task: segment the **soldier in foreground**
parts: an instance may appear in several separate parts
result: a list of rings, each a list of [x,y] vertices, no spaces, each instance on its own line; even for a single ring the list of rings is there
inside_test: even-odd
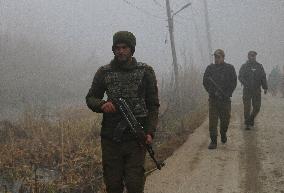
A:
[[[86,102],[89,108],[95,112],[99,113],[103,113],[103,118],[101,132],[102,160],[104,176],[104,181],[106,185],[106,189],[108,193],[123,193],[124,185],[129,193],[142,193],[144,189],[145,178],[144,173],[144,166],[146,150],[139,145],[134,137],[129,131],[123,122],[122,117],[112,99],[123,98],[129,104],[130,108],[139,122],[143,125],[144,131],[146,135],[145,139],[147,144],[151,144],[154,136],[156,125],[157,127],[159,104],[157,82],[153,68],[143,63],[137,62],[133,55],[135,51],[136,39],[132,32],[122,31],[113,35],[113,44],[112,49],[114,53],[114,59],[107,65],[100,67],[96,73],[91,87],[86,97]],[[102,100],[106,92],[108,100]]]
[[[225,55],[224,50],[219,49],[214,52],[215,62],[214,64],[210,64],[206,69],[203,79],[203,84],[205,88],[209,95],[209,130],[210,134],[211,142],[208,147],[208,149],[217,149],[217,143],[218,129],[217,131],[218,123],[219,118],[220,120],[220,126],[221,142],[225,144],[227,141],[227,135],[226,135],[228,128],[230,120],[231,106],[231,99],[232,94],[236,87],[237,83],[237,77],[234,66],[233,66],[224,62]]]
[[[245,64],[244,63],[240,69],[239,74],[239,80],[243,86],[243,96],[244,112],[244,116],[246,128],[248,131],[253,125],[254,127],[254,122],[255,118],[259,112],[260,111],[261,103],[261,86],[264,90],[264,94],[266,94],[268,88],[267,83],[266,74],[262,65],[256,61],[256,57],[257,53],[254,51],[249,51],[248,54],[248,60]],[[252,105],[253,109],[251,111],[251,107]]]

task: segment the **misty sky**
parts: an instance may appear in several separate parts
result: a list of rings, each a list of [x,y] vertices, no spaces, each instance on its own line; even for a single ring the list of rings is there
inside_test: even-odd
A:
[[[84,104],[85,96],[89,88],[94,74],[99,66],[107,64],[114,56],[111,50],[113,33],[124,29],[133,32],[137,38],[137,44],[135,56],[141,61],[148,63],[155,68],[158,80],[168,76],[163,74],[172,72],[172,62],[166,16],[165,0],[17,0],[0,0],[0,103],[1,107],[0,116],[11,115],[28,105],[48,106],[53,102],[57,104],[72,104],[78,102]],[[236,66],[237,72],[241,64],[245,62],[248,50],[255,50],[259,53],[258,58],[268,73],[274,65],[284,65],[284,0],[207,0],[208,2],[213,49],[221,48],[225,50],[226,56],[226,61]],[[182,66],[185,62],[204,68],[209,64],[209,56],[205,25],[203,0],[191,0],[192,5],[175,16],[175,34],[178,63]],[[176,11],[189,2],[188,0],[171,0],[172,11]]]
[[[1,39],[5,39],[1,44],[1,50],[12,48],[14,41],[22,38],[32,42],[34,47],[34,55],[40,54],[40,49],[44,46],[56,50],[56,54],[51,60],[51,65],[82,66],[87,63],[94,63],[95,68],[108,62],[112,57],[111,45],[113,33],[119,30],[130,30],[137,36],[137,47],[136,57],[153,65],[157,70],[162,69],[170,70],[171,58],[169,43],[165,44],[165,40],[169,38],[167,30],[166,12],[164,8],[165,0],[156,0],[161,6],[157,4],[152,0],[128,0],[141,9],[139,10],[127,4],[122,0],[106,0],[102,1],[92,0],[1,0]],[[284,64],[284,0],[208,0],[209,14],[210,18],[213,48],[223,48],[226,53],[226,60],[237,66],[246,60],[247,51],[253,49],[259,53],[259,60],[266,65]],[[188,58],[193,57],[195,65],[207,65],[207,44],[205,32],[203,1],[197,0],[192,0],[192,6],[186,9],[175,18],[175,34],[180,64],[184,60],[180,53],[185,51]],[[177,10],[190,1],[184,0],[171,1],[173,11]],[[69,60],[64,62],[59,59],[63,56],[68,56]],[[12,55],[19,55],[19,53],[12,53]]]

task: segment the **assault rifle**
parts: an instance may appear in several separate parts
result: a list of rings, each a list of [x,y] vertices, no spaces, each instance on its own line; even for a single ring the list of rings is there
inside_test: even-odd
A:
[[[142,126],[137,120],[127,103],[124,99],[120,98],[116,99],[112,99],[112,101],[118,109],[124,119],[127,123],[129,127],[130,131],[137,141],[140,146],[145,147],[149,154],[152,159],[156,165],[157,169],[161,170],[161,169],[165,164],[165,163],[157,161],[155,157],[155,154],[151,144],[147,144],[146,141],[146,136]]]
[[[208,77],[208,80],[211,81],[212,84],[214,85],[218,92],[219,92],[224,96],[222,97],[229,98],[231,97],[227,96],[227,95],[220,87],[212,78],[213,77]]]

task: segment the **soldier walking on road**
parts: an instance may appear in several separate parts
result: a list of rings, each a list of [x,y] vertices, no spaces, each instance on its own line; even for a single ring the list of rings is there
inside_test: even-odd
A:
[[[128,193],[144,193],[145,173],[144,166],[146,150],[138,144],[135,138],[127,127],[122,134],[121,130],[126,127],[125,126],[121,116],[111,99],[122,98],[126,100],[135,116],[144,128],[146,143],[151,145],[157,124],[159,104],[157,83],[155,74],[153,68],[146,64],[137,61],[133,56],[135,51],[136,39],[132,32],[122,31],[116,33],[113,37],[113,45],[112,49],[115,55],[113,60],[107,65],[100,67],[94,77],[92,85],[86,97],[86,102],[89,108],[95,112],[99,113],[103,113],[103,118],[101,132],[102,162],[103,166],[104,180],[106,187],[107,193],[122,193],[125,185]],[[102,100],[106,92],[108,100]]]
[[[276,96],[281,83],[281,70],[280,72],[279,66],[276,66],[275,68],[274,66],[270,74],[269,75],[268,80],[269,90],[268,90],[271,94],[272,96]]]
[[[250,127],[254,126],[254,122],[255,118],[259,112],[260,111],[261,103],[261,86],[264,90],[264,92],[266,95],[268,87],[267,84],[266,74],[262,65],[256,61],[256,57],[257,53],[254,51],[250,51],[248,54],[248,61],[244,64],[242,66],[239,73],[239,80],[243,86],[243,96],[244,112],[244,116],[246,128],[249,131]],[[252,105],[253,109],[251,111],[251,107]]]
[[[282,94],[282,98],[284,98],[284,66],[283,64],[281,76],[280,90],[281,94]]]
[[[215,64],[210,64],[206,69],[203,79],[203,84],[205,88],[209,95],[209,130],[210,134],[211,142],[208,147],[208,149],[217,149],[217,143],[218,129],[217,131],[218,123],[219,118],[220,120],[220,126],[221,142],[226,144],[227,140],[227,135],[226,135],[230,121],[231,107],[231,99],[232,94],[236,87],[237,83],[237,77],[234,66],[230,64],[224,63],[225,54],[223,50],[219,49],[214,52]]]

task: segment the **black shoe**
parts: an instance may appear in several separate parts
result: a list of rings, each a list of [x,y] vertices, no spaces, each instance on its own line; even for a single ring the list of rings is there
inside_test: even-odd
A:
[[[252,120],[248,119],[246,121],[245,119],[244,125],[247,127],[249,127],[251,123],[250,121]]]
[[[208,147],[208,149],[216,149],[217,147],[217,143],[215,142],[211,142]]]
[[[244,129],[249,130],[251,129],[250,126],[251,125],[246,125],[246,128]]]
[[[254,118],[255,117],[251,116],[249,121],[249,125],[253,127],[254,125]]]
[[[222,134],[221,135],[221,141],[224,145],[227,141],[227,138],[226,133]]]

